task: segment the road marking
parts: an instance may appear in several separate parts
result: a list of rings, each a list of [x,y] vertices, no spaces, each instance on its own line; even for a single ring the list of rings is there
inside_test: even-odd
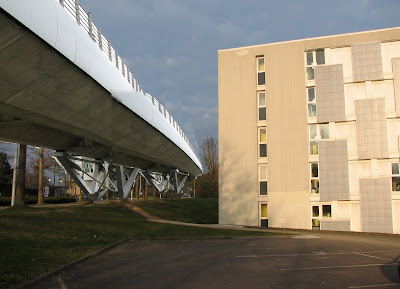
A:
[[[288,257],[307,256],[311,256],[332,255],[350,255],[354,254],[361,255],[365,254],[384,253],[390,253],[399,252],[400,250],[392,250],[390,251],[380,251],[360,252],[355,252],[357,251],[351,252],[333,252],[329,253],[321,251],[319,252],[308,253],[302,254],[284,254],[278,255],[280,254],[274,255],[239,255],[235,257],[237,258],[251,258],[272,257]],[[380,257],[365,255],[365,256],[377,258],[387,260],[393,261],[392,259],[388,259]]]
[[[310,270],[327,269],[346,268],[364,267],[381,266],[396,266],[399,264],[395,263],[390,263],[388,264],[369,264],[351,265],[334,266],[318,267],[313,267],[295,268],[281,268],[281,271],[286,271],[305,270]]]
[[[360,253],[355,252],[353,253],[357,255],[364,256],[374,258],[386,260],[393,261],[393,259],[386,258],[374,256]]]
[[[392,283],[388,284],[380,284],[372,285],[358,286],[348,287],[349,289],[364,288],[372,288],[376,287],[389,286],[394,286],[399,285],[400,287],[400,283]]]
[[[65,284],[60,274],[59,276],[58,274],[57,279],[58,280],[60,285],[62,289],[68,289]]]
[[[294,236],[291,238],[298,239],[319,239],[320,237],[312,235],[297,235],[299,236]]]

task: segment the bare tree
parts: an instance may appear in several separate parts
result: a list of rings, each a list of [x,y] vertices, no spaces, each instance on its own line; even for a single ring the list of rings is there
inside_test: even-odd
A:
[[[18,164],[18,170],[16,188],[15,201],[15,205],[18,206],[25,206],[25,181],[26,161],[26,148],[27,146],[23,144],[20,145],[20,150]]]
[[[218,144],[216,139],[212,136],[207,136],[203,141],[201,145],[201,155],[205,171],[203,175],[199,177],[197,184],[198,184],[196,191],[199,193],[195,195],[206,197],[214,197],[218,196]]]

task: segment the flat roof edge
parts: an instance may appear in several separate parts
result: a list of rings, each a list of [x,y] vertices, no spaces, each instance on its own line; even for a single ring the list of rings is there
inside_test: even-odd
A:
[[[313,37],[300,39],[291,40],[285,41],[275,42],[263,44],[259,44],[247,46],[233,48],[221,49],[217,51],[219,52],[230,51],[243,49],[250,48],[254,48],[258,47],[274,45],[290,43],[313,40],[324,39],[342,36],[348,36],[358,34],[363,34],[380,32],[392,30],[399,30],[400,32],[400,27],[390,27],[392,28],[387,28],[371,30],[364,31],[354,32],[339,34],[324,36]]]

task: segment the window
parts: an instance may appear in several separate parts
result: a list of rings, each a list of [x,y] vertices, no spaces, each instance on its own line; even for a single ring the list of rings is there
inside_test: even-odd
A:
[[[327,123],[325,124],[314,124],[309,126],[309,130],[310,150],[310,155],[317,155],[318,153],[318,141],[322,140],[329,139],[329,124]]]
[[[325,64],[325,53],[324,49],[316,49],[318,50],[306,52],[306,66],[307,80],[314,80],[315,77],[314,72],[314,66],[318,65],[322,65]]]
[[[267,204],[261,204],[260,210],[261,212],[260,211],[261,219],[261,227],[268,227],[268,209]]]
[[[315,230],[320,230],[320,221],[319,219],[320,215],[319,211],[320,212],[319,206],[312,206],[312,229]]]
[[[331,217],[331,205],[322,205],[322,209],[323,217]]]
[[[257,85],[265,85],[265,70],[264,57],[258,57],[257,60]]]
[[[267,165],[259,165],[259,194],[262,195],[266,195],[268,194],[267,183],[267,178],[268,180],[267,173]]]
[[[260,181],[260,195],[266,195],[268,194],[267,187],[267,181]]]
[[[320,230],[320,223],[321,219],[327,218],[331,218],[332,214],[331,209],[331,205],[323,204],[314,204],[316,205],[312,205],[312,229],[315,230]]]
[[[315,87],[309,87],[308,89],[307,87],[308,101],[308,117],[315,117],[317,116],[316,111],[316,102]]]
[[[318,163],[312,163],[310,164],[311,186],[311,193],[314,194],[319,194],[319,172]]]
[[[314,206],[312,207],[313,217],[319,217],[319,206]]]
[[[263,121],[266,120],[267,115],[266,108],[266,96],[265,91],[261,91],[263,92],[258,92],[258,119],[259,121]]]
[[[392,172],[392,191],[400,191],[400,176],[399,167],[399,163],[393,163],[391,164]]]
[[[259,131],[259,157],[267,157],[267,132],[266,128],[260,128]]]

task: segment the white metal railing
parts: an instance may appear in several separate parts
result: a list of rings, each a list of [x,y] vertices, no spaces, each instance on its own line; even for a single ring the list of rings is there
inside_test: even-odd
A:
[[[111,46],[110,42],[102,33],[92,20],[91,14],[86,12],[83,7],[79,4],[79,0],[56,0],[76,21],[81,28],[87,32],[89,37],[98,45],[100,49],[116,67],[131,85],[133,89],[137,92],[143,93],[147,98],[168,121],[171,125],[181,136],[188,144],[197,157],[198,157],[196,152],[186,136],[180,127],[166,109],[152,96],[148,93],[144,92],[131,72],[128,67],[124,64],[123,59],[119,56],[117,51]]]

